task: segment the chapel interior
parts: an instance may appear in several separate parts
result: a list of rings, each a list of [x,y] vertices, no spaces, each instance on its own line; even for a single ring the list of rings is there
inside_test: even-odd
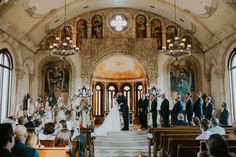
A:
[[[211,97],[214,105],[214,115],[219,116],[221,112],[221,103],[226,102],[230,113],[229,120],[230,126],[236,119],[236,0],[231,0],[0,0],[0,121],[14,115],[20,110],[27,114],[29,109],[26,98],[31,97],[31,103],[35,104],[39,99],[45,105],[49,96],[52,107],[62,98],[66,108],[70,105],[82,103],[77,98],[84,94],[87,96],[87,103],[91,105],[90,126],[99,127],[113,106],[112,96],[120,91],[126,96],[129,109],[130,122],[131,128],[140,127],[138,102],[144,93],[149,94],[153,90],[158,93],[157,105],[159,111],[162,100],[158,94],[164,93],[170,102],[170,111],[174,105],[176,96],[179,96],[184,103],[187,92],[193,93],[193,101],[197,100],[195,93],[200,92]],[[190,50],[190,54],[175,57],[172,53],[167,55],[166,51],[170,45],[168,39],[175,37],[179,37]],[[53,50],[60,40],[69,43],[73,43],[74,55],[67,52],[62,55],[54,55]]]

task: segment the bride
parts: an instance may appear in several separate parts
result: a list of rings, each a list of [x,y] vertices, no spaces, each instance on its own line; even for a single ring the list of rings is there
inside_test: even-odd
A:
[[[120,116],[118,104],[116,95],[115,97],[114,95],[113,100],[113,107],[110,111],[102,124],[99,128],[96,128],[92,134],[92,136],[107,136],[107,133],[110,132],[117,132],[121,131]]]

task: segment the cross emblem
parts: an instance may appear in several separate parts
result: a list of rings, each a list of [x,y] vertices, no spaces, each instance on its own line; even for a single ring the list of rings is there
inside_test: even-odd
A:
[[[126,20],[120,15],[116,15],[114,20],[110,20],[112,21],[110,23],[113,28],[115,28],[115,30],[119,32],[123,30],[123,28],[127,26],[127,20]]]

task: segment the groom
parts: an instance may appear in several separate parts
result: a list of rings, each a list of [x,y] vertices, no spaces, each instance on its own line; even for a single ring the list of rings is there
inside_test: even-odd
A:
[[[118,104],[120,104],[122,113],[123,115],[124,122],[124,126],[122,130],[129,130],[129,110],[127,104],[127,100],[125,96],[124,96],[122,92],[119,92],[118,95]]]

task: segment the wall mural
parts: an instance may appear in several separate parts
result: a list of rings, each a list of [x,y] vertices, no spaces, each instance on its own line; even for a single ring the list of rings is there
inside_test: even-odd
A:
[[[66,26],[62,28],[64,29],[61,30],[61,38],[63,41],[65,37],[70,37],[71,40],[72,38],[72,28],[70,26]]]
[[[161,25],[161,21],[160,21],[156,19],[155,19],[151,21],[151,37],[153,38],[157,38],[158,46],[160,49],[162,46],[162,38]]]
[[[77,30],[77,38],[76,43],[79,48],[81,48],[82,39],[87,38],[88,29],[87,22],[86,20],[82,19],[80,19],[77,23],[77,28],[76,26]]]
[[[136,18],[136,38],[146,38],[146,17],[143,15],[138,15]]]
[[[45,88],[44,93],[45,91],[45,96],[50,97],[52,98],[52,102],[53,104],[57,104],[57,101],[60,96],[64,97],[64,100],[67,100],[69,92],[69,85],[70,79],[71,67],[69,63],[64,61],[51,61],[46,64],[45,64],[43,69],[45,78]]]
[[[103,32],[102,34],[103,26],[103,18],[99,15],[94,15],[92,18],[92,38],[103,38]]]
[[[111,79],[132,79],[145,78],[145,73],[143,69],[139,63],[133,59],[127,56],[123,55],[115,55],[99,63],[94,73],[94,77],[96,78]]]
[[[171,89],[172,93],[175,92],[177,92],[178,95],[181,96],[181,100],[184,101],[185,95],[188,91],[192,91],[191,92],[195,90],[194,81],[195,83],[194,76],[193,67],[194,65],[190,62],[186,60],[182,61],[176,61],[171,64],[170,77]]]

